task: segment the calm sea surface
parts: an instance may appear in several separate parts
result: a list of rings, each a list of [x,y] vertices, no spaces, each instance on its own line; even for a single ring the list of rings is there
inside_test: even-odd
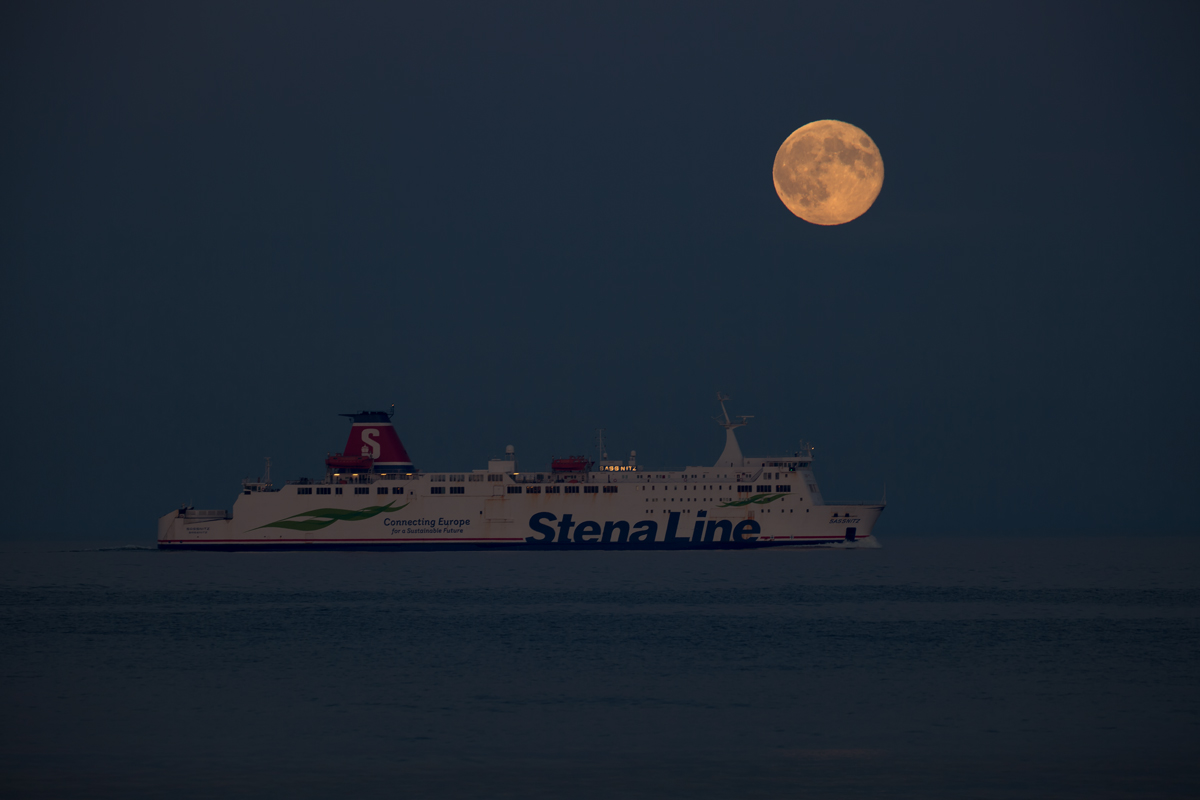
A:
[[[5,545],[0,554],[0,795],[16,797],[667,797],[694,798],[904,797],[1196,797],[1200,792],[1200,544],[1193,537],[1130,538],[885,538],[883,550],[850,552],[337,553],[203,554],[61,545]]]

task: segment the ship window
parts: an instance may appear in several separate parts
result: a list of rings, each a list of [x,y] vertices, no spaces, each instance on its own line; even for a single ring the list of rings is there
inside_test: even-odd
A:
[[[430,487],[430,494],[445,494],[445,487]]]
[[[808,486],[809,490],[813,492],[817,492],[817,485],[815,484],[808,484]]]
[[[584,493],[598,493],[599,487],[595,486],[584,486]]]
[[[392,494],[404,494],[404,487],[394,486],[392,489]]]
[[[560,487],[556,486],[546,486],[546,494],[553,493],[560,493]]]
[[[449,476],[449,480],[453,482],[463,482],[466,477],[462,474],[453,474]]]
[[[471,474],[469,477],[468,475],[469,481],[478,482],[483,481],[484,477],[482,474]]]
[[[520,494],[522,491],[522,487],[518,486],[508,486],[507,489],[507,493],[512,494]]]
[[[433,475],[430,479],[431,481],[440,482],[446,482],[446,475]]]
[[[329,487],[318,487],[316,491],[317,495],[329,495],[331,492]]]
[[[616,486],[604,486],[603,489],[604,493],[617,493],[618,487]]]
[[[753,487],[749,485],[737,485],[737,492],[751,492],[753,489]]]
[[[792,491],[790,485],[776,485],[775,492],[784,493]]]
[[[377,494],[384,495],[389,493],[388,487],[377,487]]]
[[[335,487],[335,494],[339,495],[343,494],[343,490],[341,487],[337,487],[336,489]]]
[[[354,492],[356,495],[363,494],[369,494],[370,492],[369,487],[355,487]]]
[[[526,487],[526,493],[532,494],[536,494],[541,492],[541,487],[537,486],[532,486],[530,487]]]
[[[487,478],[489,482],[497,482],[502,481],[503,477],[501,474],[488,474]]]
[[[297,489],[297,494],[304,495],[312,495],[312,489],[307,487]]]
[[[579,486],[565,486],[564,489],[564,493],[579,493]]]
[[[464,494],[465,490],[465,487],[459,486],[454,487],[450,487],[450,494]]]
[[[769,483],[768,485],[757,485],[756,491],[762,493],[768,493],[772,491],[772,487]]]

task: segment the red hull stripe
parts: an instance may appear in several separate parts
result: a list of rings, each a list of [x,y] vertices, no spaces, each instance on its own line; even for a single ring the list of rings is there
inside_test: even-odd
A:
[[[429,538],[388,538],[352,539],[348,538],[328,539],[251,539],[247,538],[239,539],[213,539],[161,540],[165,544],[220,543],[247,543],[245,544],[292,542],[335,543],[368,542],[445,541],[487,542],[502,541],[525,541],[524,537],[487,538],[465,537],[433,537]]]
[[[841,538],[833,535],[822,535],[818,536],[760,536],[760,539],[769,540],[804,539],[826,539]],[[871,534],[864,534],[866,535],[857,536],[856,540],[870,538]]]

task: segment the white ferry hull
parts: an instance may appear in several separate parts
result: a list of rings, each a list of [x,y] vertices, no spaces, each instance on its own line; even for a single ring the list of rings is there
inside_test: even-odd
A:
[[[245,483],[232,511],[183,508],[163,516],[158,523],[159,548],[215,550],[376,549],[399,550],[462,549],[669,549],[878,548],[874,528],[884,504],[825,504],[812,474],[812,451],[774,458],[743,458],[733,430],[746,423],[725,419],[726,447],[716,465],[675,471],[649,471],[631,462],[601,461],[598,470],[583,456],[556,460],[548,473],[519,472],[511,447],[505,460],[488,461],[488,468],[471,472],[428,474],[415,470],[385,411],[348,415],[355,420],[345,452],[326,458],[327,472],[323,480],[293,480],[277,490],[267,479]]]
[[[413,550],[479,548],[564,549],[737,549],[791,547],[880,547],[873,531],[883,505],[839,505],[811,507],[801,497],[784,495],[763,508],[751,502],[753,509],[698,502],[684,505],[678,496],[649,498],[680,506],[678,511],[646,507],[645,503],[630,503],[619,493],[561,498],[542,494],[489,497],[422,497],[411,495],[351,495],[323,499],[328,505],[317,506],[312,495],[285,495],[286,489],[276,493],[257,493],[240,497],[229,519],[199,517],[175,510],[159,520],[159,546],[165,549],[239,550],[328,549],[409,549]],[[371,490],[404,488],[376,483]]]

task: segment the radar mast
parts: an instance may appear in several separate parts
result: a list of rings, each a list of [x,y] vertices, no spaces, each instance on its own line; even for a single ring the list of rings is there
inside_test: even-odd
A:
[[[726,429],[726,441],[725,448],[715,466],[719,468],[723,467],[738,468],[743,467],[743,457],[734,430],[747,425],[747,420],[753,418],[753,415],[737,415],[738,422],[731,421],[724,402],[732,399],[718,391],[717,399],[722,411],[722,417],[715,418],[719,425]]]

